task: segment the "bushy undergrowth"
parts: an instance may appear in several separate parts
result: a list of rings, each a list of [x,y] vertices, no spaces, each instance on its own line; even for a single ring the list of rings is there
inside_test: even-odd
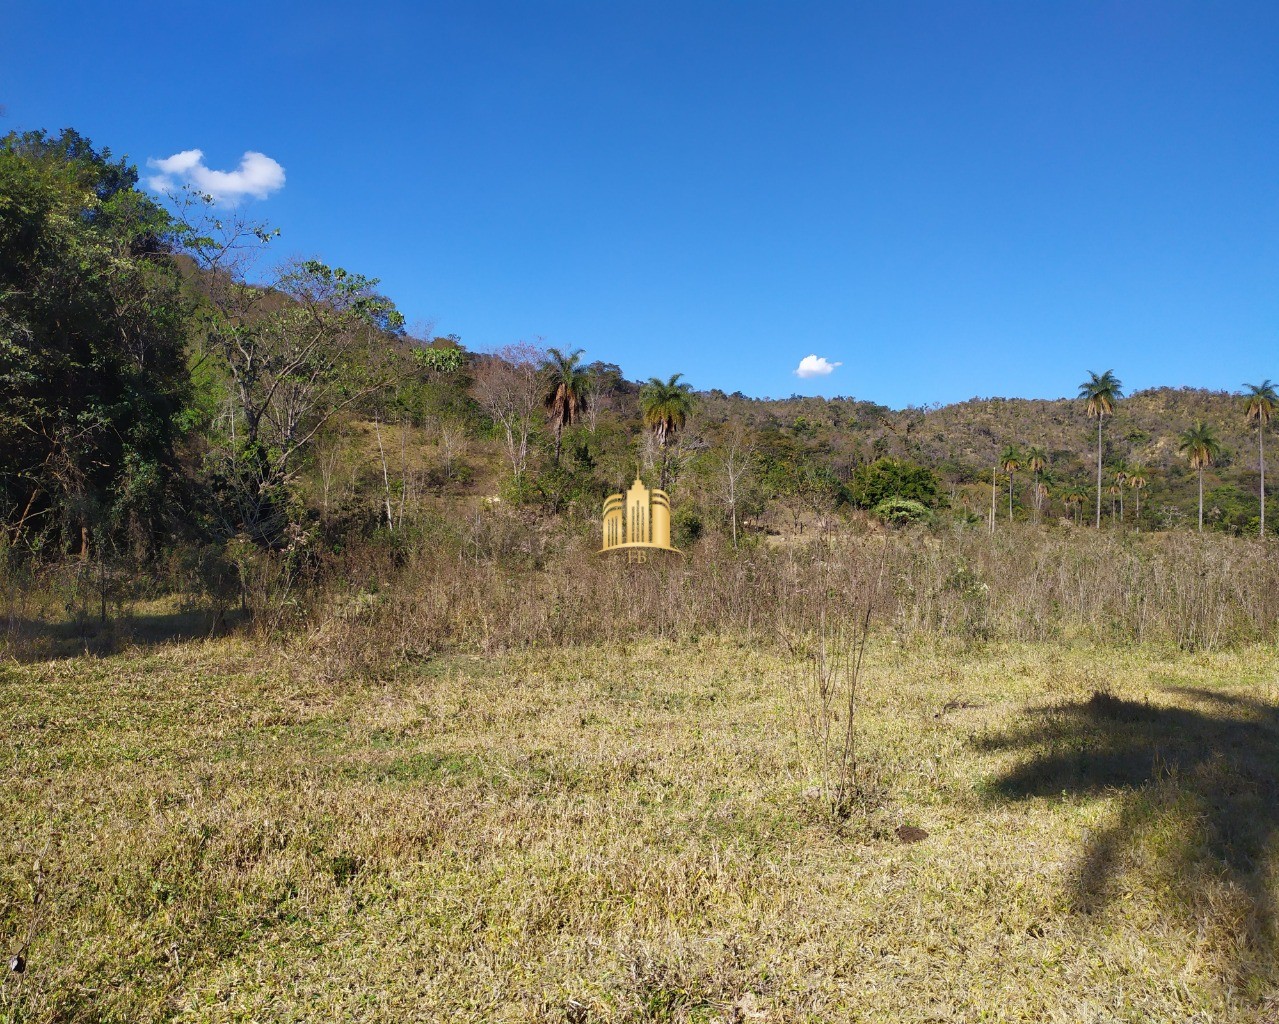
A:
[[[856,614],[883,565],[884,582],[876,592],[875,621],[902,642],[937,636],[963,640],[1070,640],[1167,645],[1182,649],[1208,649],[1275,639],[1279,625],[1279,566],[1268,546],[1228,538],[1175,535],[1125,536],[1018,528],[993,536],[978,528],[839,535],[827,541],[736,551],[712,537],[684,557],[633,565],[595,555],[582,540],[547,538],[496,518],[453,540],[414,543],[381,562],[354,551],[314,615],[319,648],[338,665],[370,664],[457,648],[490,651],[535,646],[625,641],[637,637],[689,638],[725,632],[766,639],[811,628],[824,617]]]
[[[714,533],[691,545],[684,558],[660,556],[641,566],[595,553],[589,528],[557,529],[519,511],[496,509],[464,517],[424,519],[408,528],[338,545],[266,553],[249,545],[142,572],[125,564],[74,561],[44,566],[7,559],[0,577],[0,605],[6,645],[18,654],[53,623],[75,644],[96,631],[116,645],[138,631],[160,639],[165,623],[134,614],[144,604],[203,619],[183,624],[188,633],[214,634],[239,623],[273,636],[302,634],[334,672],[389,669],[398,663],[445,650],[497,651],[553,645],[622,642],[641,637],[680,639],[723,633],[766,642],[860,613],[871,581],[884,575],[875,590],[874,629],[903,643],[939,637],[962,641],[1077,641],[1208,650],[1279,640],[1279,557],[1273,544],[1212,534],[1120,534],[1075,528],[1016,525],[995,533],[959,522],[932,528],[883,529],[862,523],[796,542],[745,545],[738,551]]]

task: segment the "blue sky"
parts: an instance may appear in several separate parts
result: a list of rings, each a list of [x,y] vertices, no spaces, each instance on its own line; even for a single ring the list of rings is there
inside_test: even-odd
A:
[[[844,394],[897,406],[988,396],[1072,396],[1088,370],[1114,369],[1129,389],[1171,384],[1230,389],[1279,374],[1279,5],[1271,3],[965,3],[549,2],[416,4],[66,3],[6,3],[1,128],[72,127],[140,164],[199,148],[208,168],[233,172],[249,150],[284,167],[284,187],[241,205],[280,228],[279,254],[315,255],[380,279],[411,322],[428,320],[476,350],[536,338],[618,364],[633,379],[682,371],[695,386],[757,395]],[[807,354],[841,364],[828,375],[802,379],[793,372]]]

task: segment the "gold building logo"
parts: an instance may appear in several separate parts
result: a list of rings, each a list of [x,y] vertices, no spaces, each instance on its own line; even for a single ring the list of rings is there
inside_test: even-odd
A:
[[[660,550],[682,555],[680,551],[672,547],[670,538],[671,514],[669,497],[665,491],[646,487],[638,476],[627,492],[610,495],[603,504],[602,541],[601,553],[626,550],[628,562],[644,563],[650,550]]]

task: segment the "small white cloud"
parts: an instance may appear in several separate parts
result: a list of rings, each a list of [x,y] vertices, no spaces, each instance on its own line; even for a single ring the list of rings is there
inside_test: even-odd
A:
[[[147,178],[146,185],[156,192],[170,192],[187,183],[222,203],[234,203],[247,196],[264,199],[285,185],[285,170],[278,162],[262,153],[246,151],[237,170],[231,171],[214,170],[204,164],[203,152],[197,148],[180,152],[164,159],[148,159],[148,165],[161,173]]]
[[[183,175],[202,162],[203,155],[201,150],[194,149],[180,152],[170,157],[159,160],[152,159],[148,161],[148,165],[157,169],[164,175]]]
[[[843,364],[839,362],[830,362],[824,357],[819,357],[813,353],[802,359],[794,372],[799,378],[809,378],[829,375],[836,368]]]

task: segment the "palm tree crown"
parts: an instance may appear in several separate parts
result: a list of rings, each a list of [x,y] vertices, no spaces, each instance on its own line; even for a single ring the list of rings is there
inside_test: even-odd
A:
[[[1086,413],[1090,418],[1096,416],[1098,423],[1096,527],[1100,529],[1101,517],[1102,470],[1102,423],[1105,416],[1113,415],[1115,402],[1122,398],[1122,383],[1109,369],[1100,375],[1090,370],[1089,379],[1079,385],[1079,396],[1086,401]]]
[[[586,407],[588,381],[585,371],[579,367],[582,352],[580,348],[567,354],[556,348],[549,348],[542,369],[545,386],[543,401],[555,433],[555,458],[558,463],[563,428],[574,425]]]
[[[679,381],[682,374],[676,373],[664,382],[659,377],[652,377],[641,389],[639,398],[642,418],[645,426],[654,432],[660,446],[664,448],[668,437],[683,427],[692,408],[693,400],[691,385]]]
[[[1279,394],[1270,380],[1266,379],[1259,385],[1244,384],[1247,421],[1257,420],[1260,425],[1264,426],[1268,425],[1272,416],[1279,407]]]
[[[1180,435],[1178,450],[1188,457],[1191,467],[1198,470],[1214,464],[1221,452],[1220,444],[1211,426],[1199,420],[1194,427],[1185,431]]]
[[[1198,473],[1199,489],[1199,532],[1203,527],[1203,472],[1206,467],[1212,465],[1221,454],[1221,448],[1213,429],[1208,425],[1199,420],[1194,427],[1180,434],[1178,450],[1187,456],[1191,466]]]
[[[1026,453],[1026,468],[1033,473],[1040,473],[1048,466],[1048,454],[1042,446],[1031,446]]]
[[[1065,494],[1064,499],[1065,503],[1069,506],[1073,506],[1081,511],[1083,502],[1087,499],[1087,493],[1081,488],[1075,487],[1070,490]]]
[[[667,487],[668,461],[666,446],[668,437],[683,428],[694,401],[691,385],[680,382],[681,373],[673,374],[666,382],[654,376],[641,388],[639,399],[642,419],[645,426],[652,431],[657,440],[662,453],[660,481],[663,489]]]
[[[1000,468],[1009,475],[1009,520],[1011,523],[1013,516],[1013,492],[1015,472],[1021,467],[1021,454],[1014,445],[1009,444],[1004,450],[1000,457]]]
[[[1265,537],[1265,513],[1266,509],[1265,478],[1264,432],[1279,404],[1279,396],[1270,380],[1266,379],[1259,385],[1244,384],[1246,416],[1248,422],[1257,421],[1258,431],[1260,480],[1259,485],[1260,509],[1259,536]]]
[[[1042,446],[1031,446],[1026,453],[1026,468],[1034,474],[1033,493],[1035,502],[1036,518],[1042,512],[1043,500],[1047,492],[1040,479],[1040,474],[1048,467],[1048,454]]]
[[[1140,532],[1140,504],[1141,492],[1147,485],[1147,477],[1145,468],[1137,464],[1129,469],[1127,477],[1127,484],[1133,490],[1136,503],[1135,515],[1136,519],[1136,530]]]
[[[1122,383],[1114,374],[1112,370],[1107,370],[1101,376],[1090,370],[1089,379],[1079,385],[1079,397],[1086,400],[1086,413],[1090,418],[1113,415],[1115,402],[1123,397]]]

